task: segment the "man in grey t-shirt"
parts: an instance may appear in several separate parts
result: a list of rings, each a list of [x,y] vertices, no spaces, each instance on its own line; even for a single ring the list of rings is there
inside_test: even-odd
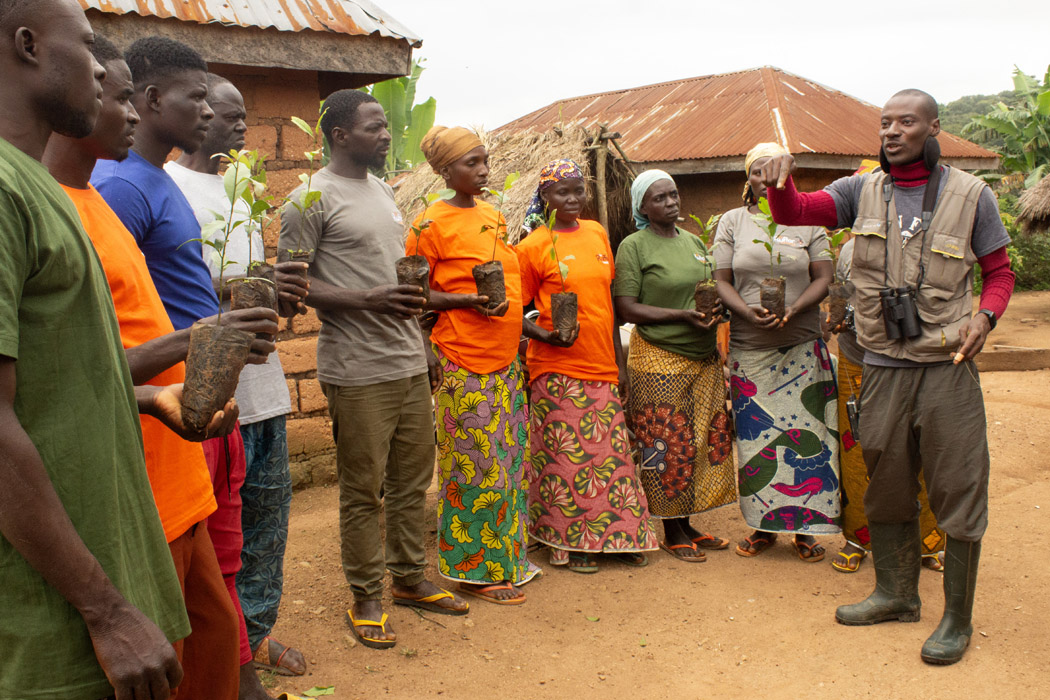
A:
[[[390,143],[385,114],[375,98],[356,90],[340,90],[325,99],[321,126],[331,150],[331,162],[312,177],[311,188],[321,192],[320,202],[302,212],[289,205],[282,212],[280,250],[311,250],[309,305],[316,308],[322,324],[317,346],[318,376],[327,398],[337,447],[342,565],[356,602],[346,615],[355,635],[366,647],[389,648],[397,641],[381,605],[385,570],[392,572],[394,602],[446,614],[466,614],[467,603],[425,579],[424,572],[425,492],[431,481],[435,460],[435,433],[431,390],[436,388],[439,369],[425,350],[417,319],[426,300],[418,286],[396,284],[395,262],[404,253],[404,225],[390,187],[369,172],[370,167],[383,167]],[[385,563],[379,523],[381,504],[385,509],[386,533]],[[291,194],[292,201],[302,201],[305,184]]]

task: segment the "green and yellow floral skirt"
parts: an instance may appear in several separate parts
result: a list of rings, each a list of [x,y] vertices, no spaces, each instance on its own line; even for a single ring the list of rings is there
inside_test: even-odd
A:
[[[525,584],[541,571],[527,560],[529,443],[528,418],[522,370],[518,358],[500,372],[477,374],[459,366],[435,348],[445,376],[436,397],[440,486],[438,541],[440,574],[447,579],[481,584],[508,580],[515,584]]]
[[[640,486],[616,385],[602,381],[585,381],[554,373],[546,373],[533,380],[531,403],[531,450],[534,478],[531,485],[529,501],[531,532],[535,539],[559,550],[614,553],[651,551],[659,548],[644,492]]]

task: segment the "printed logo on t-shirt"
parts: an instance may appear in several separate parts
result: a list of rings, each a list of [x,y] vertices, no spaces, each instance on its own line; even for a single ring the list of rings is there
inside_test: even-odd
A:
[[[400,211],[395,208],[391,213],[393,220],[398,224],[403,225],[403,217]]]
[[[607,255],[603,253],[596,253],[596,259],[603,264],[608,265],[611,263]]]
[[[781,244],[796,248],[805,248],[805,243],[801,237],[795,236],[790,236],[783,234],[779,234],[775,236],[774,241]]]

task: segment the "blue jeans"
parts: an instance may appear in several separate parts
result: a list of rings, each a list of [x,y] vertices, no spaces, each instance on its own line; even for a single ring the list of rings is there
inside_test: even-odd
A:
[[[286,419],[284,415],[241,426],[246,458],[246,477],[241,491],[242,505],[242,523],[244,542],[241,556],[242,566],[235,579],[252,650],[256,649],[270,632],[277,619],[283,584],[283,563],[288,533],[289,512],[292,494],[286,433]]]

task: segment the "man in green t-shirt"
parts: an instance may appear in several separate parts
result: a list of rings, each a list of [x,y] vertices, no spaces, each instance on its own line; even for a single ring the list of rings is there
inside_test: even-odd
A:
[[[39,161],[52,131],[80,138],[91,132],[100,107],[102,70],[89,53],[94,34],[75,0],[0,0],[0,73],[5,77],[4,108],[0,115],[0,484],[0,686],[0,700],[35,698],[93,700],[107,696],[167,698],[183,675],[170,644],[190,632],[180,593],[146,475],[136,400],[105,276],[71,202]]]

